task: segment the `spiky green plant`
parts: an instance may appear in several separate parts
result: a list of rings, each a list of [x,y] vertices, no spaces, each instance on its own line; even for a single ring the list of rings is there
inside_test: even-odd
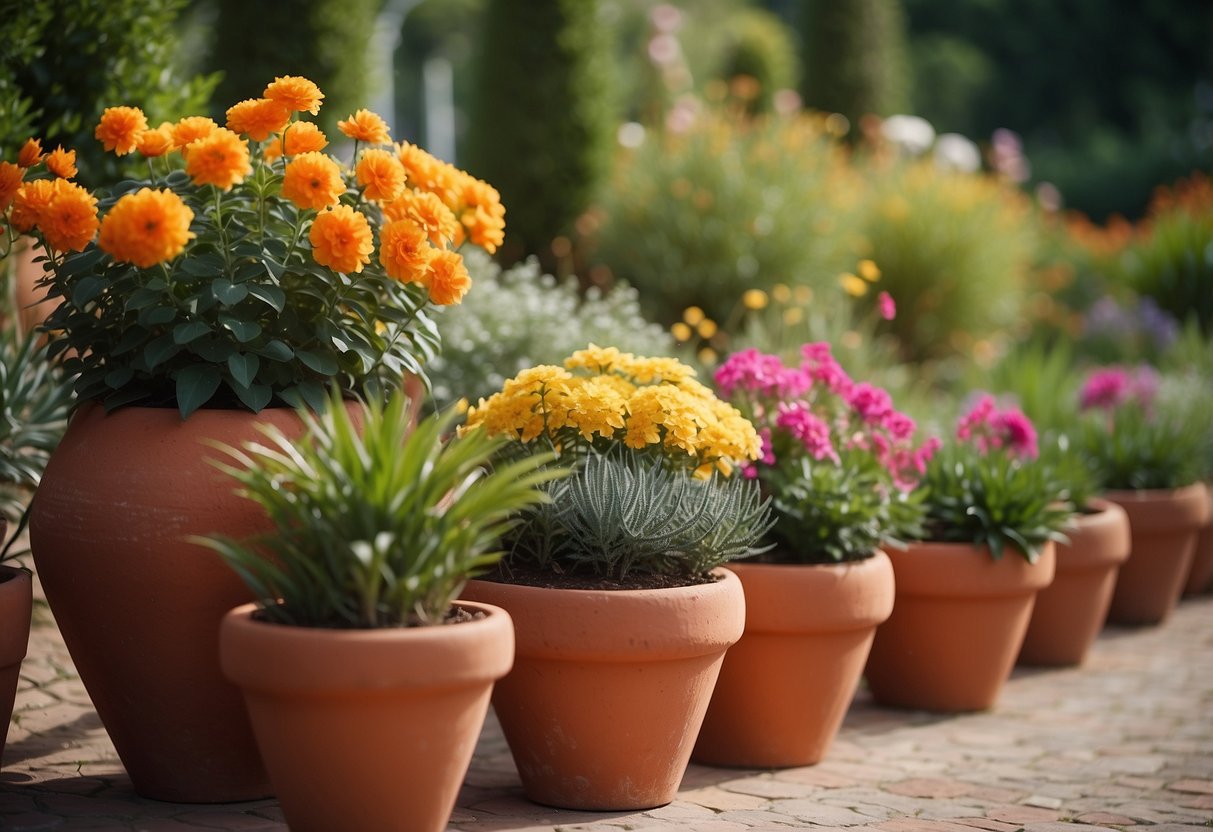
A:
[[[1079,440],[1083,451],[1091,462],[1100,484],[1107,489],[1168,489],[1189,485],[1201,478],[1206,458],[1208,411],[1198,414],[1161,398],[1149,407],[1136,402],[1123,403],[1112,412],[1091,412],[1083,422]]]
[[[589,569],[595,574],[621,580],[633,573],[700,577],[728,561],[758,553],[757,543],[773,522],[767,501],[763,500],[754,481],[717,475],[701,480],[685,470],[670,469],[632,453],[590,451],[570,478],[546,485],[551,499],[529,510],[527,521],[511,533],[510,562],[526,563],[545,569]]]
[[[539,486],[564,474],[545,453],[522,458],[488,470],[485,466],[504,443],[479,431],[444,442],[453,422],[453,413],[437,414],[411,427],[406,397],[396,392],[385,405],[374,400],[351,414],[335,396],[319,416],[300,411],[308,432],[302,440],[292,440],[270,427],[264,443],[249,443],[242,449],[218,446],[231,461],[214,463],[240,486],[237,492],[265,508],[274,530],[244,542],[222,537],[197,539],[219,553],[253,591],[267,620],[300,626],[342,628],[397,627],[440,622],[470,573],[491,566],[499,558],[498,539],[515,521],[515,513],[548,499]]]
[[[0,560],[19,553],[10,550],[28,521],[29,492],[37,487],[50,456],[62,436],[73,399],[71,385],[60,370],[47,358],[46,349],[35,334],[21,335],[14,326],[0,332],[0,511],[14,528],[12,536],[0,552]]]

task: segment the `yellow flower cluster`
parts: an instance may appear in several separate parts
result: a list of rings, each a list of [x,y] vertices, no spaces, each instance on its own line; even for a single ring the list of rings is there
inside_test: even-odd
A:
[[[600,446],[618,441],[635,450],[655,449],[674,462],[687,465],[706,475],[714,466],[727,475],[738,461],[757,459],[762,442],[749,421],[695,378],[695,370],[675,359],[663,357],[642,357],[593,344],[566,359],[563,367],[542,365],[527,369],[505,383],[502,390],[469,409],[465,430],[480,426],[491,434],[510,436],[525,444],[545,435],[558,447],[578,441]]]

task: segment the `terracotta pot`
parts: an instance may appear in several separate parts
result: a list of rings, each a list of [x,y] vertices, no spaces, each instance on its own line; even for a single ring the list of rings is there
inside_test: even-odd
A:
[[[1047,544],[1036,564],[1029,564],[1018,552],[1008,549],[1000,560],[993,560],[988,549],[965,543],[915,542],[904,551],[888,550],[897,581],[893,614],[878,628],[865,673],[873,697],[881,704],[944,712],[980,711],[992,707],[1011,672],[1029,622],[1036,593],[1051,582],[1055,568],[1054,545]]]
[[[1184,595],[1196,595],[1208,591],[1213,584],[1213,483],[1207,483],[1206,487],[1208,498],[1207,521],[1198,534],[1191,565],[1184,589]]]
[[[1056,571],[1053,583],[1038,593],[1030,622],[1018,660],[1020,664],[1043,666],[1072,666],[1081,664],[1103,626],[1111,600],[1119,567],[1128,558],[1130,547],[1129,517],[1119,505],[1095,498],[1089,505],[1093,513],[1076,515],[1076,528],[1066,531],[1071,543],[1056,545]]]
[[[664,805],[674,798],[690,757],[726,649],[741,637],[745,616],[744,594],[737,576],[721,569],[719,582],[670,589],[603,591],[540,588],[471,580],[462,597],[495,604],[509,611],[516,626],[517,652],[514,669],[494,689],[493,702],[528,798],[539,803],[569,809],[608,810],[641,810]]]
[[[1209,510],[1207,488],[1201,483],[1170,490],[1109,491],[1102,496],[1122,507],[1129,517],[1131,534],[1131,554],[1120,568],[1107,620],[1117,624],[1135,625],[1158,624],[1166,620],[1178,603],[1190,570],[1199,531],[1206,521]]]
[[[850,563],[807,565],[736,563],[727,567],[739,576],[746,595],[745,635],[727,653],[692,757],[696,762],[741,767],[782,767],[810,765],[823,759],[841,724],[857,687],[878,624],[887,619],[894,606],[894,577],[891,562],[882,551],[873,557]]]
[[[21,664],[27,651],[32,611],[32,581],[29,573],[19,568],[0,566],[0,730],[0,764],[2,764],[6,737],[13,709]],[[0,519],[1,531],[5,523]],[[4,532],[0,531],[1,540]]]
[[[370,630],[328,630],[267,623],[252,619],[253,603],[233,610],[223,619],[220,640],[222,671],[242,689],[257,738],[288,826],[295,832],[350,830],[410,830],[440,832],[446,827],[486,715],[494,682],[510,669],[514,651],[514,633],[509,615],[499,608],[459,600],[460,608],[486,613],[483,618],[451,625]]]
[[[261,437],[257,423],[271,423],[290,433],[303,429],[293,409],[269,409],[256,416],[243,411],[200,410],[183,422],[175,409],[129,407],[105,415],[100,407],[87,402],[73,417],[64,438],[52,456],[35,497],[30,526],[31,550],[46,596],[79,674],[137,792],[146,797],[178,802],[227,802],[265,797],[271,793],[239,691],[221,675],[218,658],[218,627],[225,612],[253,598],[240,579],[212,550],[186,541],[190,535],[221,533],[240,538],[268,529],[268,520],[255,504],[232,493],[233,482],[208,463],[219,454],[202,442],[209,438],[233,445]]]

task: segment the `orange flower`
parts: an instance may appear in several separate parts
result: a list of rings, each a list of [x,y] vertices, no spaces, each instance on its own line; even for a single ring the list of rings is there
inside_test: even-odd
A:
[[[437,196],[431,193],[410,191],[406,190],[395,200],[384,207],[385,216],[392,220],[408,218],[424,229],[433,245],[443,247],[453,242],[460,232],[459,221],[451,211]]]
[[[388,275],[404,283],[408,283],[421,280],[426,272],[431,259],[437,254],[437,250],[430,245],[425,231],[409,219],[400,219],[385,224],[380,231],[379,259]]]
[[[247,142],[234,132],[226,128],[217,128],[208,135],[192,143],[185,168],[195,184],[200,185],[209,184],[227,191],[251,172]]]
[[[227,127],[236,132],[244,134],[254,141],[264,141],[272,134],[280,132],[290,122],[291,112],[282,103],[265,98],[244,100],[232,106],[226,111]]]
[[[348,120],[338,121],[338,126],[342,133],[351,139],[372,144],[388,144],[391,140],[387,124],[378,114],[365,109],[361,109],[350,116]]]
[[[489,253],[494,253],[504,240],[505,217],[505,208],[501,203],[498,191],[490,185],[469,175],[464,177],[462,184],[462,202],[464,206],[460,218],[470,240],[476,245],[483,248]]]
[[[454,209],[457,192],[456,184],[461,172],[456,168],[436,158],[418,146],[403,142],[398,149],[398,156],[406,171],[408,179],[415,187],[427,192],[436,194],[449,207]]]
[[[126,155],[135,149],[138,135],[149,127],[144,113],[138,108],[121,106],[107,108],[103,113],[94,134],[96,138],[102,142],[106,151],[113,151],[118,155]]]
[[[42,160],[43,156],[43,152],[40,142],[37,138],[29,138],[24,144],[19,153],[17,163],[19,167],[26,168],[32,167]]]
[[[5,161],[0,161],[0,213],[6,210],[12,202],[22,186],[24,171],[21,166]]]
[[[390,152],[380,149],[370,149],[364,151],[356,167],[356,176],[358,184],[364,188],[364,194],[368,200],[381,201],[393,200],[403,191],[405,184],[405,171],[398,159]]]
[[[309,234],[314,260],[319,264],[345,274],[362,272],[364,264],[370,263],[370,255],[373,250],[373,242],[371,228],[365,216],[346,205],[338,205],[320,213],[313,222]]]
[[[65,150],[61,145],[45,156],[45,162],[48,169],[59,178],[66,179],[74,178],[78,172],[76,165],[76,150]]]
[[[317,152],[307,152],[296,157],[286,166],[281,189],[282,196],[301,208],[318,210],[336,205],[346,188],[339,166],[327,155]]]
[[[205,137],[219,127],[211,118],[200,116],[189,116],[181,119],[171,127],[174,146],[183,149],[183,154],[191,143]]]
[[[172,124],[164,123],[160,127],[143,131],[136,140],[137,150],[145,157],[150,158],[162,156],[174,149],[175,145],[173,135]]]
[[[15,230],[22,233],[27,232],[40,222],[43,213],[54,195],[54,180],[39,179],[26,182],[19,187],[13,199],[10,223]]]
[[[144,188],[135,193],[122,196],[101,222],[98,246],[119,262],[131,263],[142,269],[173,259],[183,251],[188,241],[196,236],[188,230],[194,214],[173,191]]]
[[[328,143],[327,136],[312,122],[294,122],[285,130],[287,152],[286,156],[294,156],[304,153],[321,151]],[[280,137],[276,137],[267,147],[265,153],[265,158],[272,161],[282,155],[282,146]]]
[[[52,197],[39,218],[38,227],[50,247],[57,251],[81,251],[91,242],[97,231],[99,223],[97,217],[96,198],[83,187],[65,179],[56,179],[54,183],[54,191]]]
[[[265,98],[278,102],[291,111],[306,111],[314,115],[318,114],[320,102],[324,95],[315,84],[308,79],[296,76],[276,77],[274,81],[267,86],[263,94]]]
[[[448,250],[437,251],[430,261],[428,269],[422,278],[422,283],[427,287],[430,300],[438,305],[449,305],[461,303],[462,298],[470,288],[472,282],[462,258],[457,252]]]

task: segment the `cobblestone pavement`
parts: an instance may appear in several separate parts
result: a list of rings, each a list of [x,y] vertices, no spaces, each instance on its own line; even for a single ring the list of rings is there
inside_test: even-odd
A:
[[[774,771],[690,767],[676,801],[660,809],[635,813],[566,812],[537,806],[524,800],[510,755],[491,714],[451,820],[450,830],[689,830],[707,832],[801,828],[867,828],[891,832],[1053,832],[1150,827],[1151,832],[1175,832],[1213,827],[1213,595],[1184,601],[1169,622],[1153,628],[1105,630],[1083,669],[1015,671],[997,706],[989,712],[949,717],[876,707],[861,690],[827,759],[816,766]],[[0,778],[0,830],[145,830],[149,832],[287,829],[274,800],[214,806],[168,804],[136,797],[78,678],[46,607],[38,607]]]

